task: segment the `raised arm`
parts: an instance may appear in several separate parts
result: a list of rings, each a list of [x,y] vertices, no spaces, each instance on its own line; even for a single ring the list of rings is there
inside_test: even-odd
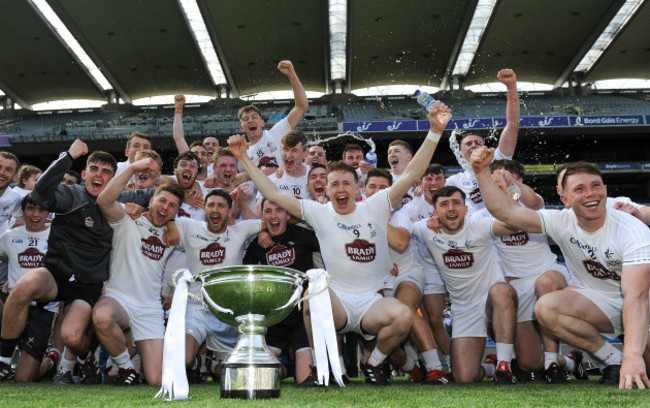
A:
[[[185,139],[184,133],[183,120],[182,122],[183,114],[183,109],[185,102],[185,98],[183,94],[179,94],[174,96],[175,111],[174,115],[172,133],[173,131],[173,139],[179,154],[183,153],[190,150],[190,149]]]
[[[518,205],[497,186],[488,172],[488,167],[494,156],[494,149],[489,149],[483,146],[472,152],[470,159],[484,202],[489,212],[500,221],[527,232],[538,233],[542,233],[542,224],[539,215],[534,211]]]
[[[291,128],[294,129],[297,125],[308,108],[308,100],[304,89],[296,73],[292,61],[284,60],[279,62],[277,69],[289,78],[292,88],[294,96],[294,106],[287,116],[287,120]]]
[[[412,185],[416,183],[425,171],[430,162],[442,134],[447,124],[451,118],[451,111],[442,101],[437,101],[435,106],[429,113],[427,117],[430,123],[430,130],[421,146],[398,179],[393,184],[389,190],[389,197],[394,207],[397,204],[411,187]]]
[[[623,311],[623,323],[625,331],[625,339],[623,351],[623,361],[621,366],[619,388],[624,389],[632,389],[635,384],[640,388],[650,387],[650,382],[647,376],[645,363],[643,356],[647,343],[649,319],[649,307],[648,298],[650,282],[650,264],[623,266],[621,278],[621,287],[624,298]]]
[[[515,151],[519,129],[520,113],[519,97],[517,90],[517,85],[515,72],[511,69],[501,69],[496,78],[507,87],[506,123],[499,140],[498,146],[500,151],[507,157],[512,157]]]
[[[124,217],[125,211],[118,201],[118,199],[130,179],[135,173],[148,170],[154,171],[158,169],[158,166],[152,158],[146,158],[131,164],[123,171],[111,179],[105,188],[97,198],[97,204],[105,218],[110,222],[115,222],[120,220]]]
[[[260,171],[247,154],[248,143],[244,135],[232,135],[228,140],[229,147],[237,159],[242,165],[252,181],[264,197],[268,200],[274,202],[288,211],[296,217],[302,219],[302,215],[300,201],[290,194],[282,192],[269,178]]]

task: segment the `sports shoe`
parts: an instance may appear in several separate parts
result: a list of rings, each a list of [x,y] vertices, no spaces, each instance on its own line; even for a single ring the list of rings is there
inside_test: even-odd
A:
[[[602,371],[603,375],[599,380],[600,385],[619,385],[620,375],[620,365],[610,365],[605,367]]]
[[[103,379],[103,383],[111,385],[114,384],[118,377],[119,371],[116,366],[111,365],[106,368]]]
[[[76,383],[75,382],[72,375],[72,371],[66,371],[65,373],[59,372],[57,372],[53,378],[53,384],[56,385],[73,385]]]
[[[522,370],[518,364],[517,359],[513,359],[511,363],[511,370],[518,383],[519,382],[530,382],[534,381],[538,379],[536,373],[533,371],[526,371]]]
[[[13,376],[13,374],[11,365],[3,362],[0,362],[0,382],[2,382],[10,380]]]
[[[102,376],[97,362],[93,353],[89,353],[89,355],[84,361],[81,365],[82,383],[88,385],[96,385],[102,383]]]
[[[427,371],[424,379],[423,384],[430,385],[446,385],[450,382],[447,378],[447,373],[443,370],[432,369]]]
[[[424,379],[424,377],[421,368],[416,364],[415,364],[413,369],[409,372],[410,382],[412,382],[421,383]]]
[[[545,376],[547,383],[552,384],[566,384],[568,381],[565,371],[561,369],[557,363],[553,362],[545,371]]]
[[[575,368],[572,374],[574,375],[576,379],[581,380],[589,380],[589,377],[582,364],[583,358],[583,353],[577,349],[573,349],[566,357],[573,360],[575,364]]]
[[[383,364],[376,367],[366,363],[364,374],[371,384],[375,386],[386,386],[390,384],[390,373],[385,370]]]
[[[305,388],[316,387],[320,386],[319,382],[318,381],[317,370],[315,366],[310,366],[310,373],[307,378],[297,385],[298,388]]]
[[[514,379],[508,363],[506,361],[502,361],[498,363],[495,374],[494,379],[495,384],[500,385],[515,385],[516,383]]]
[[[115,386],[121,386],[140,385],[141,381],[140,375],[136,372],[134,368],[125,369],[121,367],[118,372],[117,377],[113,384]]]

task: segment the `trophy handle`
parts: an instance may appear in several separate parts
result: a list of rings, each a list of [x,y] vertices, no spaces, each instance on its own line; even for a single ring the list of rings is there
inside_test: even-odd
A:
[[[205,281],[204,276],[199,275],[194,278],[200,278],[201,284],[201,290],[203,294],[202,301],[206,304],[211,308],[221,313],[227,314],[234,315],[234,311],[230,309],[226,309],[220,306],[213,301],[209,296],[205,295],[204,289]]]
[[[313,297],[325,291],[329,287],[331,279],[331,276],[327,271],[323,270],[324,276],[325,274],[326,284],[316,292],[311,292],[306,295],[298,301],[298,304],[300,304],[304,301],[308,300]]]

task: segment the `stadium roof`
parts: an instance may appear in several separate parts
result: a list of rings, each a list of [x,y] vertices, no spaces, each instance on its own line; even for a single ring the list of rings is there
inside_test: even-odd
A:
[[[281,0],[195,0],[208,36],[206,40],[216,58],[217,74],[201,50],[201,41],[181,0],[96,1],[76,0],[41,0],[50,6],[104,78],[97,79],[53,27],[52,20],[35,7],[36,0],[5,0],[0,18],[0,46],[3,62],[0,66],[0,90],[25,109],[39,102],[67,99],[130,100],[180,92],[213,97],[228,94],[235,97],[259,92],[291,89],[288,80],[274,68],[281,59],[291,59],[306,90],[327,93],[368,87],[401,84],[427,85],[446,89],[491,82],[500,68],[514,68],[519,80],[560,86],[568,80],[579,83],[618,78],[650,79],[650,1],[636,0],[552,0],[436,0]],[[575,71],[594,45],[600,45],[597,59],[583,71]],[[626,19],[616,14],[627,7],[633,11]],[[617,18],[624,21],[619,30],[608,25]],[[601,34],[612,31],[611,39],[603,40]],[[459,60],[468,62],[466,68],[457,68]],[[483,22],[472,19],[481,14]]]

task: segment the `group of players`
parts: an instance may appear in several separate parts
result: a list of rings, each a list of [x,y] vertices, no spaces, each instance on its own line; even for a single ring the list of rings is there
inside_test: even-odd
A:
[[[465,171],[446,179],[443,168],[430,162],[452,111],[441,101],[427,115],[431,128],[416,153],[406,141],[394,140],[388,147],[389,172],[364,161],[360,145],[347,145],[340,161],[328,162],[323,146],[308,146],[308,138],[295,128],[308,106],[307,97],[290,61],[281,61],[277,69],[289,78],[296,103],[287,116],[267,131],[260,110],[252,104],[238,110],[243,135],[230,136],[227,149],[213,136],[188,146],[183,133],[183,95],[176,95],[173,134],[178,151],[172,176],[161,176],[162,162],[146,134],[134,133],[128,138],[125,162],[117,163],[109,153],[94,151],[87,157],[82,184],[73,182],[72,163],[88,153],[88,145],[78,139],[47,168],[24,199],[9,186],[20,166],[17,156],[0,151],[0,222],[18,222],[0,237],[0,252],[7,254],[8,284],[4,291],[0,345],[0,380],[36,381],[51,370],[56,384],[75,383],[74,366],[79,365],[81,381],[91,385],[106,381],[118,385],[161,384],[165,324],[163,311],[171,305],[176,270],[187,267],[193,275],[220,266],[261,263],[303,270],[324,266],[332,276],[329,291],[336,332],[357,334],[363,351],[361,362],[367,381],[377,386],[390,384],[390,365],[409,374],[412,381],[436,385],[473,382],[489,377],[501,386],[529,380],[541,370],[549,384],[567,383],[569,373],[585,380],[582,349],[603,366],[601,383],[628,388],[650,386],[645,367],[650,362],[648,292],[650,284],[650,236],[648,207],[609,199],[598,168],[588,163],[566,163],[558,174],[558,191],[566,210],[543,210],[544,200],[523,182],[523,166],[513,160],[519,124],[519,105],[515,72],[505,68],[496,76],[507,88],[506,122],[496,150],[486,148],[480,135],[464,135],[459,143],[467,165]],[[186,364],[191,381],[199,381],[202,367],[218,378],[219,364],[236,345],[236,329],[218,320],[202,304],[198,284],[190,284],[186,318]],[[296,383],[302,387],[318,385],[310,339],[312,322],[308,303],[302,313],[295,309],[284,321],[268,329],[267,343],[278,356],[291,356]],[[452,300],[452,334],[442,324],[445,295]],[[95,357],[98,343],[110,357],[103,374]],[[559,264],[549,245],[549,238],[562,250],[567,266]],[[483,356],[488,334],[496,341],[496,355]],[[602,337],[623,337],[623,353]],[[577,348],[567,355],[560,354],[559,341]],[[21,354],[14,372],[11,363],[17,347]],[[142,369],[137,370],[132,357],[138,353]]]

